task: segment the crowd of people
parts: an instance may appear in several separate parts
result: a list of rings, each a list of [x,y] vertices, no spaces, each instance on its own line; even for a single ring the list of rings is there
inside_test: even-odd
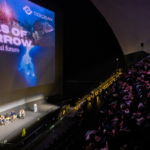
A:
[[[107,89],[102,92],[104,100],[104,103],[102,111],[100,111],[100,115],[99,120],[97,124],[96,129],[91,130],[90,129],[86,135],[86,139],[88,143],[86,149],[87,150],[145,150],[149,150],[150,128],[150,56],[145,58],[128,69],[126,73],[124,73],[118,77],[116,81]]]
[[[17,117],[21,119],[21,118],[24,119],[25,117],[25,111],[22,109],[20,110],[18,116],[17,114],[14,110],[9,114],[11,115],[6,114],[5,116],[1,115],[0,116],[0,125],[7,125],[8,121],[11,121],[12,122],[16,120],[17,118]]]

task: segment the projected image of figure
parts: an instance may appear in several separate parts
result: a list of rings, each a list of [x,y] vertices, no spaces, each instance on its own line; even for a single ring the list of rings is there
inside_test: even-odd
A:
[[[50,32],[51,32],[55,29],[50,25],[51,24],[43,19],[39,19],[35,21],[33,27],[34,27],[34,31],[35,31],[32,35],[35,41],[35,45],[42,46],[53,46],[51,45],[55,42],[52,41],[52,36],[51,38]]]
[[[36,16],[31,19],[24,17],[26,18],[22,21],[21,22],[22,18],[18,18],[16,19],[14,14],[14,10],[13,10],[7,6],[7,4],[6,0],[2,1],[4,2],[2,6],[1,0],[0,1],[0,24],[4,24],[7,25],[10,29],[11,30],[12,28],[16,28],[20,30],[20,29],[22,30],[23,29],[27,31],[26,39],[31,40],[32,40],[32,44],[38,46],[44,46],[46,47],[53,46],[54,42],[54,35],[50,33],[55,30],[53,26],[54,26],[51,21],[42,18],[36,17]],[[9,35],[13,37],[13,35],[11,34]],[[28,15],[28,17],[31,16],[33,15]],[[39,13],[36,14],[39,16]],[[23,11],[25,11],[24,9],[23,7]],[[9,1],[11,0],[7,0]],[[26,15],[25,13],[24,15]]]
[[[35,21],[34,26],[35,31],[38,31],[39,35],[41,36],[46,33],[52,32],[54,29],[53,28],[49,23],[42,19],[39,19]]]
[[[36,78],[34,68],[34,63],[33,65],[32,60],[30,56],[29,55],[30,50],[35,46],[30,46],[32,47],[27,47],[26,50],[26,52],[21,61],[20,65],[20,69],[18,70],[22,70],[24,73],[26,80],[30,87],[31,86],[35,86],[36,84]]]

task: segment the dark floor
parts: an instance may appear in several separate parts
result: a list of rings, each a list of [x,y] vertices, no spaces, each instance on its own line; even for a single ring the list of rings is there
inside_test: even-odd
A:
[[[73,118],[77,112],[74,108],[71,108],[71,109],[67,115],[65,117],[52,131],[41,141],[40,142],[40,143],[36,145],[33,149],[34,150],[43,150],[41,149],[47,145],[47,144],[51,142],[59,135],[73,122]]]

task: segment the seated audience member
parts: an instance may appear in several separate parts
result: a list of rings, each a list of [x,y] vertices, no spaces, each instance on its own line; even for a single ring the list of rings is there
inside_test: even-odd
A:
[[[95,142],[94,143],[90,143],[89,146],[93,148],[98,148],[96,147],[100,148],[104,147],[109,136],[109,132],[110,133],[108,130],[104,129],[100,136],[95,136]]]
[[[0,120],[2,125],[5,124],[3,125],[7,125],[7,123],[4,116],[0,115]]]
[[[11,113],[12,121],[15,121],[17,117],[17,115],[13,110]]]
[[[99,150],[109,150],[108,141],[106,141],[106,146],[103,148]]]
[[[88,146],[87,145],[86,150],[93,150],[92,147]]]
[[[22,108],[19,113],[19,117],[23,119],[25,118],[25,112]]]

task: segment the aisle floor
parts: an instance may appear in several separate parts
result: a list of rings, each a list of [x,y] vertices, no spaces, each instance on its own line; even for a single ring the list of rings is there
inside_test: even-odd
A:
[[[38,144],[32,149],[35,150],[43,150],[41,149],[49,144],[47,143],[50,143],[59,135],[73,122],[73,118],[76,114],[77,112],[78,111],[73,108],[71,108],[71,109],[62,121],[54,128],[52,128],[54,129],[50,131],[48,135],[46,135],[46,137],[42,140],[41,140],[39,144]]]

